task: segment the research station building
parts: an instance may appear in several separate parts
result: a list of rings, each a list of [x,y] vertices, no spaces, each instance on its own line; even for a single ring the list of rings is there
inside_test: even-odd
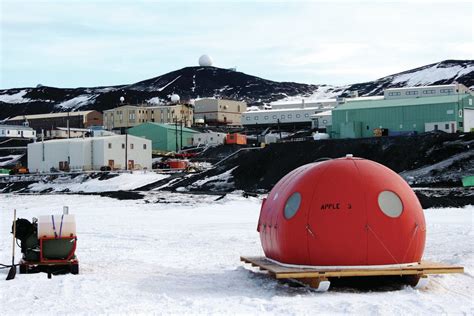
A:
[[[348,100],[332,110],[332,125],[330,129],[331,138],[354,138],[375,136],[383,130],[384,135],[392,136],[403,135],[433,131],[441,131],[450,133],[474,131],[474,117],[473,94],[464,86],[460,84],[445,85],[386,89],[382,99],[361,99]]]
[[[163,153],[168,152],[177,151],[184,147],[193,145],[193,136],[196,132],[196,131],[185,127],[179,124],[165,124],[149,122],[147,123],[143,123],[137,126],[128,129],[128,134],[147,139],[151,141],[153,151]]]
[[[194,108],[194,118],[196,122],[200,121],[208,125],[219,125],[240,126],[242,113],[246,111],[247,107],[246,102],[240,101],[212,98],[195,99]]]
[[[102,126],[102,115],[100,112],[93,110],[88,111],[64,112],[54,113],[36,114],[15,116],[7,121],[8,124],[17,125],[26,125],[36,130],[37,133],[40,133],[42,129],[45,130],[50,130],[58,128],[56,127],[87,128],[93,126]]]
[[[113,136],[82,138],[59,139],[32,143],[28,144],[28,167],[31,172],[48,172],[58,170],[66,171],[75,170],[79,171],[98,170],[102,167],[107,166],[113,169],[126,169],[130,170],[151,169],[152,162],[151,149],[151,141],[146,139],[129,135],[117,135]]]

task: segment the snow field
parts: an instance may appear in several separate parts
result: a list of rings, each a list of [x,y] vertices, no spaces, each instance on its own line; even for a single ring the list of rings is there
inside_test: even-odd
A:
[[[17,275],[16,279],[8,282],[0,280],[0,315],[25,314],[49,314],[150,313],[175,314],[266,314],[312,315],[320,313],[381,314],[405,314],[474,313],[473,294],[473,234],[472,230],[474,206],[458,209],[426,209],[427,230],[427,243],[424,259],[464,265],[467,272],[463,275],[447,275],[433,276],[427,289],[415,290],[409,287],[379,291],[362,292],[346,288],[334,288],[326,293],[316,293],[307,288],[299,288],[278,282],[262,273],[244,267],[239,261],[239,255],[263,255],[256,227],[260,208],[260,199],[252,198],[246,199],[237,194],[232,194],[217,202],[215,196],[174,194],[157,192],[147,195],[144,200],[124,201],[96,196],[58,195],[0,195],[0,263],[8,263],[11,259],[11,233],[12,208],[16,207],[19,217],[27,218],[61,212],[63,205],[68,205],[77,222],[78,242],[77,254],[80,261],[80,275],[55,276],[49,281],[45,274]],[[0,279],[6,277],[7,270],[0,270]]]
[[[169,175],[159,174],[153,172],[135,171],[132,173],[122,173],[115,177],[106,180],[90,179],[87,174],[82,174],[72,179],[69,177],[60,177],[52,181],[47,181],[34,183],[29,186],[29,190],[33,192],[40,192],[46,190],[52,190],[52,192],[61,192],[67,189],[70,192],[99,192],[125,190],[133,190],[143,186],[169,177]]]

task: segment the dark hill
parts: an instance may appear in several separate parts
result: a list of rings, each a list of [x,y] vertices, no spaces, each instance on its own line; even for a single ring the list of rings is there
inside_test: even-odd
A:
[[[339,87],[335,86],[306,84],[290,82],[278,82],[264,79],[232,70],[213,67],[188,67],[153,78],[128,85],[104,87],[81,88],[69,88],[65,89],[38,85],[34,88],[17,88],[0,90],[0,120],[11,116],[53,112],[95,109],[101,111],[118,106],[120,97],[125,97],[125,103],[131,104],[142,103],[167,103],[171,94],[176,93],[180,95],[183,100],[201,97],[214,97],[227,98],[246,101],[250,105],[257,105],[292,97],[300,97],[323,98],[348,95],[352,91],[358,90],[359,94],[368,96],[381,94],[385,88],[394,87],[428,85],[458,82],[470,87],[474,87],[474,60],[449,60],[438,63],[428,65],[368,82]]]

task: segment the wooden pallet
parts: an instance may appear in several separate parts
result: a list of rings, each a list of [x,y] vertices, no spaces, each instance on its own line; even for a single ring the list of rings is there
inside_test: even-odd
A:
[[[399,267],[387,267],[389,268],[379,267],[375,268],[371,267],[363,268],[359,267],[355,268],[339,268],[335,267],[313,268],[307,268],[289,267],[277,264],[269,260],[265,257],[245,257],[241,256],[240,260],[255,267],[267,272],[277,279],[295,279],[304,283],[320,291],[326,291],[330,286],[329,278],[355,277],[386,276],[411,276],[410,280],[410,284],[417,288],[421,288],[426,286],[428,280],[426,275],[433,274],[464,273],[464,268],[462,267],[426,261],[411,265]]]

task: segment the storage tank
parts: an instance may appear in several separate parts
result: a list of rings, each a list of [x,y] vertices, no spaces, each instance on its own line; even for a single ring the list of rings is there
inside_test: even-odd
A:
[[[62,215],[38,216],[38,238],[51,237],[59,238],[62,237],[71,237],[76,236],[76,227],[75,216],[71,214],[66,214]]]
[[[388,168],[375,162],[349,155],[343,158],[308,164],[295,169],[284,177],[276,184],[262,204],[257,230],[260,234],[261,243],[266,257],[284,264],[316,266],[364,266],[401,264],[419,262],[424,252],[426,228],[423,210],[414,192],[400,176]]]

